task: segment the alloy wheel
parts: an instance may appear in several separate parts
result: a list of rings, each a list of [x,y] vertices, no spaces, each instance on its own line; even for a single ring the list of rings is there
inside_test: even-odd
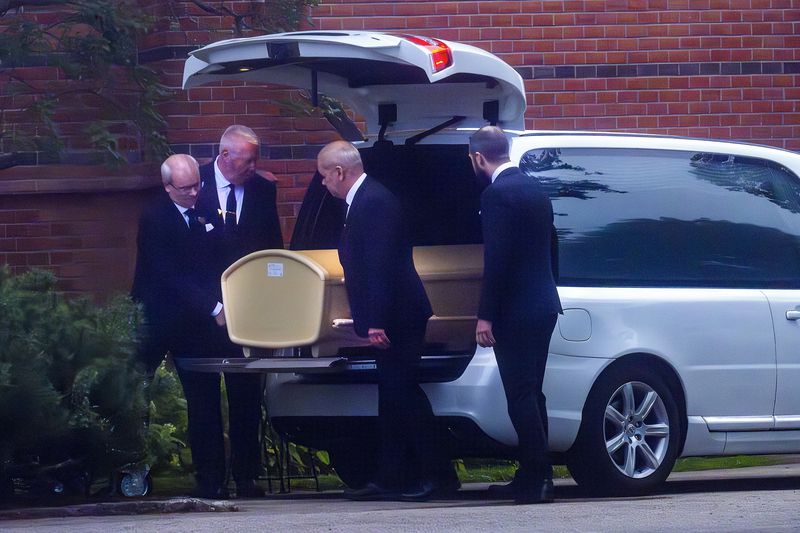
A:
[[[612,462],[621,473],[630,478],[644,478],[654,473],[664,461],[668,451],[670,430],[668,412],[662,399],[656,391],[646,383],[635,381],[622,384],[612,395],[605,409],[604,431],[606,450]]]

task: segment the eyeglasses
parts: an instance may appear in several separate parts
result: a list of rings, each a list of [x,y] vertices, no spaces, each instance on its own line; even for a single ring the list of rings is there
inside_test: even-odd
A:
[[[196,183],[181,187],[177,187],[172,184],[169,184],[169,186],[178,191],[182,193],[188,193],[199,188],[200,185],[198,181]]]

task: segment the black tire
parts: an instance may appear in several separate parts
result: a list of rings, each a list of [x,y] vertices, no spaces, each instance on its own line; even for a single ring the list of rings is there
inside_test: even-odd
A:
[[[652,369],[637,365],[620,365],[609,369],[595,382],[584,406],[582,424],[576,441],[567,457],[567,465],[575,481],[582,487],[595,494],[610,495],[628,495],[645,493],[664,482],[674,466],[683,436],[679,409],[673,392],[664,380]]]

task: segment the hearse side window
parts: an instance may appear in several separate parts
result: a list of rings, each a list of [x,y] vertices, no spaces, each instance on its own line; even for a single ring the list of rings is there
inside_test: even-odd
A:
[[[725,154],[641,149],[552,148],[531,150],[521,157],[520,167],[528,175],[537,177],[551,196],[560,243],[560,284],[566,286],[631,286],[800,288],[800,180],[787,169],[773,162]]]

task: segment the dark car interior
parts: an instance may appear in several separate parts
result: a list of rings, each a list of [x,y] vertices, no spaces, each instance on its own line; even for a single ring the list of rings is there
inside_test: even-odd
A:
[[[386,140],[361,151],[366,173],[388,187],[401,201],[406,211],[413,246],[482,243],[479,211],[479,198],[482,188],[475,177],[468,157],[466,145],[394,145]],[[331,196],[322,184],[322,177],[316,172],[310,184],[299,213],[290,246],[294,250],[337,248],[345,213],[345,202]]]

